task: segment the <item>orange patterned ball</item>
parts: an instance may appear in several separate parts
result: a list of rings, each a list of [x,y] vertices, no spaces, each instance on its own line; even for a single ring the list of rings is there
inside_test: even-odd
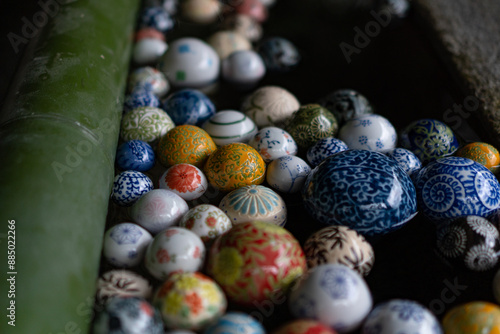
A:
[[[194,165],[201,168],[208,157],[211,154],[216,150],[216,145],[208,133],[204,130],[196,126],[190,125],[180,125],[167,132],[160,140],[157,153],[160,161],[164,166],[172,166],[177,164],[186,163]]]
[[[232,143],[221,147],[209,157],[204,168],[204,172],[208,180],[213,186],[222,191],[231,191],[249,185],[257,185],[263,183],[265,176],[265,170],[266,166],[264,161],[260,155],[255,149],[248,145],[243,143]]]
[[[473,142],[463,147],[457,151],[456,155],[464,158],[468,158],[477,162],[483,165],[487,168],[494,173],[498,171],[498,167],[500,164],[500,155],[497,149],[491,145],[486,143],[480,142]]]
[[[287,323],[272,333],[275,334],[337,334],[337,332],[329,327],[317,321],[308,319],[299,319]]]

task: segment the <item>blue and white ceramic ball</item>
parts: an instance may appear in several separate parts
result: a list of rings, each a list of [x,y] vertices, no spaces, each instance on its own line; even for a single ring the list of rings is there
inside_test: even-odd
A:
[[[350,149],[361,149],[377,151],[386,151],[396,147],[397,139],[396,131],[393,125],[384,117],[377,114],[367,114],[348,120],[340,129],[338,138],[345,142]]]
[[[471,215],[486,217],[495,212],[500,206],[500,183],[488,169],[479,163],[466,158],[456,157],[447,157],[435,161],[420,170],[415,177],[415,182],[419,207],[426,217],[438,223],[451,219]]]
[[[407,222],[417,213],[416,191],[411,179],[396,162],[381,153],[367,150],[347,150],[332,156],[325,160],[310,173],[302,190],[302,194],[306,209],[319,222],[329,225],[343,225],[369,236],[382,235],[402,227]]]
[[[265,330],[261,324],[254,318],[248,314],[241,312],[233,312],[235,311],[227,313],[221,317],[214,323],[208,327],[204,330],[203,334],[266,334]]]
[[[416,302],[408,300],[404,300],[394,299],[376,306],[369,314],[362,328],[362,334],[382,333],[393,334],[403,333],[422,334],[442,334],[443,332],[439,323],[435,316],[427,309]]]
[[[103,256],[114,266],[122,268],[130,268],[138,265],[143,261],[146,249],[153,239],[150,233],[140,226],[132,223],[120,223],[107,230],[104,237],[103,246]]]
[[[281,192],[290,194],[299,192],[302,188],[305,182],[307,177],[311,171],[311,169],[307,163],[302,159],[296,156],[291,155],[287,155],[272,161],[268,166],[266,173],[266,181],[271,187]]]
[[[135,203],[141,196],[150,191],[153,190],[154,186],[152,180],[146,175],[140,172],[134,171],[125,171],[115,176],[111,198],[115,203],[121,206],[129,206]]]
[[[409,150],[402,148],[396,148],[391,150],[383,153],[390,158],[396,161],[405,172],[410,176],[414,173],[418,171],[422,168],[422,164],[420,160],[414,153]]]
[[[258,47],[258,51],[264,62],[268,71],[275,72],[288,72],[297,66],[301,59],[300,53],[293,43],[284,38],[278,37],[271,37],[262,41]]]
[[[323,160],[330,156],[335,154],[349,149],[347,145],[341,140],[333,137],[326,137],[316,142],[313,146],[308,149],[307,154],[307,159],[310,164],[313,168],[320,164]]]
[[[153,28],[161,32],[165,33],[170,30],[174,27],[175,22],[167,10],[161,6],[151,6],[153,7],[148,7],[143,10],[140,18],[141,22],[140,23],[141,27],[148,27]]]
[[[216,111],[215,107],[211,100],[204,94],[198,90],[190,89],[185,89],[176,92],[167,97],[163,104],[163,108],[169,115],[176,125],[182,125],[186,124],[191,125],[202,126],[204,122],[214,115]]]
[[[283,129],[276,127],[266,127],[259,130],[249,142],[248,144],[257,150],[267,164],[268,163],[286,155],[296,155],[298,151],[298,147],[295,141],[291,135]]]
[[[132,170],[136,171],[143,172],[147,171],[153,167],[155,162],[155,155],[153,150],[151,146],[146,142],[139,140],[132,140],[123,143],[119,147],[117,151],[116,160],[118,167],[123,170]]]
[[[146,85],[134,87],[131,93],[125,98],[124,105],[124,112],[128,112],[136,108],[149,106],[154,107],[160,107],[160,102],[156,95],[154,94],[152,86],[150,84],[146,84]]]
[[[368,114],[372,114],[374,109],[365,96],[354,90],[350,89],[341,89],[334,92],[321,99],[318,103],[333,113],[338,121],[342,124],[351,119]]]

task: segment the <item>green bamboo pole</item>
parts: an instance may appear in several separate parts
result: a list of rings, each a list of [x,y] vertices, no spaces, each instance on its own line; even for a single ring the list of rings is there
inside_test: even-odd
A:
[[[113,178],[115,153],[118,137],[123,97],[130,55],[135,18],[140,0],[77,0],[73,1],[49,0],[51,8],[39,8],[49,18],[40,37],[31,39],[32,56],[20,73],[0,118],[0,278],[1,308],[0,333],[88,333],[91,320],[93,297],[98,270],[109,195]],[[12,250],[15,236],[15,265],[8,261],[8,250]],[[13,301],[15,306],[15,322],[10,317]]]

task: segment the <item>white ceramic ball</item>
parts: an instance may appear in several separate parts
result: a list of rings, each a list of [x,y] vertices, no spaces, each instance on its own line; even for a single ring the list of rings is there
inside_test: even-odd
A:
[[[158,63],[161,58],[164,54],[168,47],[167,43],[159,39],[151,38],[144,38],[135,43],[133,49],[133,53],[132,58],[134,63],[138,65],[143,65],[154,64]]]
[[[302,189],[307,177],[311,171],[311,169],[307,163],[302,159],[296,156],[287,155],[274,160],[268,165],[266,173],[266,181],[271,187],[281,192],[288,193],[296,193]]]
[[[103,250],[103,254],[107,261],[116,267],[125,268],[133,267],[139,265],[143,260],[146,249],[153,239],[150,233],[140,226],[132,223],[120,223],[107,230],[104,237]]]
[[[349,149],[362,149],[383,152],[396,148],[397,138],[396,130],[393,125],[384,117],[377,114],[368,114],[348,120],[340,129],[338,138],[346,143]]]
[[[236,142],[243,143],[247,143],[257,133],[257,127],[253,121],[241,112],[233,110],[224,110],[218,112],[207,121],[204,123],[203,128],[212,138],[214,140],[215,144],[221,146]]]

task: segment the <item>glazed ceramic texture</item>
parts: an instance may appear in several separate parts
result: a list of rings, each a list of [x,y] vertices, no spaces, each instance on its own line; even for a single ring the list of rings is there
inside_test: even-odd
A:
[[[237,13],[242,15],[246,15],[261,23],[267,20],[268,15],[266,6],[259,0],[245,0],[247,1],[242,1],[236,4],[235,9]]]
[[[196,23],[201,24],[206,24],[211,23],[220,17],[222,3],[216,0],[185,0],[181,2],[181,10],[183,18]]]
[[[218,112],[214,115],[206,122],[204,123],[203,128],[212,138],[217,145],[221,146],[237,142],[246,143],[258,132],[257,127],[253,121],[241,112],[233,110],[224,110]]]
[[[298,319],[287,323],[271,333],[274,334],[337,334],[337,332],[329,327],[315,320],[307,319]]]
[[[190,230],[199,236],[203,242],[208,243],[232,228],[232,224],[230,220],[224,212],[216,206],[208,204],[202,204],[190,209],[183,217],[179,223],[179,226]]]
[[[240,110],[253,120],[259,128],[271,126],[283,127],[286,121],[291,118],[292,114],[300,108],[300,104],[296,97],[288,91],[280,87],[274,86],[265,86],[256,90],[245,99]]]
[[[357,232],[345,226],[328,226],[312,234],[306,241],[303,248],[307,259],[308,267],[312,268],[319,265],[327,263],[335,263],[344,265],[354,270],[363,276],[367,276],[370,272],[373,266],[375,258],[373,249],[370,243],[361,235]]]
[[[146,7],[142,12],[140,16],[140,27],[150,27],[155,29],[163,33],[165,33],[172,29],[174,26],[175,21],[174,20],[166,9],[161,6],[152,6],[150,7]]]
[[[208,182],[203,172],[194,165],[186,164],[179,164],[171,167],[163,173],[159,180],[159,189],[166,189],[174,192],[186,201],[190,201],[199,198],[204,194],[208,187]]]
[[[265,162],[256,150],[244,143],[234,143],[223,146],[216,150],[213,154],[209,156],[204,168],[204,172],[209,182],[217,189],[228,192],[244,186],[261,184],[264,180],[265,176]]]
[[[147,270],[156,278],[161,281],[165,280],[170,274],[174,273],[195,272],[201,269],[203,265],[205,257],[205,247],[199,236],[187,229],[180,227],[171,227],[158,233],[150,244],[147,250],[144,263]]]
[[[319,140],[307,150],[307,159],[309,163],[313,168],[320,164],[323,160],[330,156],[335,154],[349,149],[347,145],[341,140],[333,137],[327,137]]]
[[[338,124],[333,114],[325,108],[315,104],[309,104],[301,107],[290,119],[285,128],[286,131],[291,134],[300,149],[305,151],[319,140],[328,137],[333,137],[337,134],[338,128]]]
[[[373,113],[373,108],[368,100],[361,94],[355,90],[347,89],[341,89],[334,92],[321,99],[318,103],[333,113],[339,122],[342,124],[351,119]]]
[[[284,226],[287,218],[287,209],[284,201],[279,195],[269,188],[261,185],[250,185],[234,190],[225,196],[221,201],[219,205],[220,209],[223,210],[233,224],[237,224],[245,222],[257,220],[267,222],[280,226]]]
[[[122,268],[127,268],[139,265],[143,259],[147,248],[153,239],[150,233],[140,226],[130,223],[120,223],[108,229],[104,236],[103,247],[103,256],[114,266]]]
[[[467,145],[463,147],[456,152],[456,156],[468,158],[477,162],[483,165],[491,171],[491,172],[496,173],[499,167],[500,163],[500,155],[497,149],[491,145],[486,143],[479,142],[475,142]]]
[[[498,255],[500,251],[500,236],[497,228],[485,218],[474,216],[459,217],[440,229],[437,238],[437,249],[442,257],[453,265],[462,268],[474,271],[485,271],[494,268],[498,262]]]
[[[111,270],[104,273],[97,281],[96,300],[96,304],[102,307],[111,299],[115,297],[135,297],[149,299],[152,295],[152,285],[148,280],[132,271],[126,270]]]
[[[219,31],[210,36],[207,40],[208,44],[211,45],[222,61],[226,58],[231,54],[238,51],[251,50],[252,46],[250,42],[242,35],[234,31],[226,30],[224,31]]]
[[[225,312],[227,305],[226,297],[218,285],[210,278],[200,273],[196,273],[171,274],[159,288],[155,294],[153,304],[160,310],[165,326],[170,329],[180,329],[199,330],[214,322],[217,319]]]
[[[141,140],[147,142],[152,142],[158,139],[176,126],[166,112],[161,109],[153,107],[140,107],[129,112],[123,115],[121,126],[121,138],[126,141],[133,140]]]
[[[297,154],[298,148],[296,143],[292,136],[284,130],[276,127],[265,127],[257,132],[254,137],[250,140],[248,144],[257,150],[264,160],[267,163],[286,155],[293,155]]]
[[[422,168],[415,177],[415,182],[419,207],[420,211],[431,220],[438,223],[448,219],[471,215],[486,217],[500,207],[500,184],[493,174],[484,166],[469,159],[457,157],[446,157],[433,162]]]
[[[457,306],[444,315],[442,322],[443,329],[445,333],[462,334],[482,334],[486,333],[490,334],[500,332],[500,308],[495,304],[484,302],[476,301]]]
[[[397,136],[394,126],[384,117],[376,114],[368,114],[348,120],[341,128],[339,132],[339,139],[345,142],[350,149],[363,149],[382,152],[396,148]]]
[[[224,334],[228,333],[249,334],[265,334],[266,332],[261,323],[251,316],[245,313],[232,311],[234,312],[229,312],[219,318],[216,322],[212,324],[203,331],[203,334]]]
[[[182,125],[186,124],[191,125],[202,126],[204,122],[214,115],[216,111],[215,107],[211,100],[204,94],[198,90],[190,89],[183,89],[168,96],[166,100],[163,103],[163,108],[169,115],[176,125]]]
[[[372,310],[363,325],[362,334],[382,333],[393,334],[401,333],[424,334],[442,334],[443,332],[439,323],[435,316],[427,309],[416,302],[407,300],[394,299],[379,305]]]
[[[412,218],[417,213],[417,205],[415,188],[409,176],[401,169],[397,163],[386,156],[378,152],[363,150],[347,150],[339,153],[326,159],[310,173],[303,188],[302,193],[306,208],[312,217],[323,224],[332,225],[344,225],[364,235],[372,236],[385,234],[400,228]]]
[[[160,101],[153,92],[151,86],[147,85],[145,86],[136,86],[129,95],[125,98],[124,105],[124,112],[127,113],[134,109],[141,107],[160,107]]]
[[[165,95],[168,91],[170,89],[169,84],[164,74],[155,68],[153,67],[148,66],[142,67],[136,69],[130,74],[128,82],[130,92],[136,86],[144,87],[148,85],[151,87],[152,91],[156,96],[161,97]]]
[[[145,299],[133,297],[116,297],[111,300],[105,305],[103,309],[99,310],[95,316],[95,320],[92,333],[99,334],[143,333],[158,334],[163,334],[163,324],[159,312],[150,304]]]
[[[216,239],[210,250],[207,265],[207,271],[221,286],[230,300],[240,305],[253,306],[257,303],[267,300],[271,301],[285,297],[286,290],[293,281],[305,272],[306,268],[305,256],[300,245],[290,232],[281,227],[265,222],[254,221],[235,225],[230,231]]]
[[[296,156],[283,156],[271,162],[268,167],[266,174],[267,183],[273,188],[281,192],[291,194],[300,191],[305,182],[307,177],[311,171],[311,169],[304,160]]]
[[[137,140],[132,140],[123,143],[118,147],[116,157],[116,161],[119,168],[123,170],[132,170],[142,172],[147,171],[154,166],[155,159],[155,155],[153,150],[151,146],[147,143],[143,141]]]
[[[410,150],[417,155],[424,165],[430,162],[453,154],[460,147],[457,139],[451,128],[444,123],[440,121],[432,119],[422,119],[414,122],[407,126],[400,135],[400,144],[402,147]]]
[[[399,165],[407,174],[411,176],[422,168],[422,164],[418,157],[414,153],[409,150],[402,148],[396,148],[383,153],[390,158],[396,161]]]
[[[371,310],[372,304],[372,298],[368,286],[360,275],[353,270],[345,266],[338,264],[324,264],[309,270],[308,275],[301,279],[292,290],[288,300],[288,305],[292,315],[298,318],[308,318],[317,320],[340,333],[346,333],[354,330],[358,328]]]
[[[154,188],[152,180],[146,175],[140,172],[134,171],[124,171],[116,176],[114,180],[111,198],[115,203],[121,206],[129,206],[134,204],[140,197]]]
[[[266,72],[265,64],[259,54],[252,50],[241,50],[232,53],[222,61],[222,65],[221,70],[223,79],[230,83],[232,83],[243,89],[256,84],[259,80],[263,78]]]
[[[134,44],[132,52],[132,58],[134,65],[141,66],[152,65],[157,63],[165,52],[167,50],[168,46],[164,40],[153,37],[146,37],[140,39]]]
[[[278,37],[271,37],[262,41],[258,46],[257,50],[263,59],[268,71],[273,72],[288,72],[297,67],[301,59],[300,53],[292,42],[284,38]]]
[[[172,166],[177,164],[186,163],[194,165],[201,168],[208,157],[211,154],[216,150],[216,145],[208,133],[202,129],[198,127],[190,125],[182,125],[174,128],[161,138],[158,146],[157,157],[164,166]]]
[[[243,36],[251,42],[255,42],[259,40],[262,36],[263,32],[262,26],[256,21],[252,18],[246,15],[238,14],[234,14],[226,17],[221,23],[221,28],[224,30],[231,30],[236,32]]]

